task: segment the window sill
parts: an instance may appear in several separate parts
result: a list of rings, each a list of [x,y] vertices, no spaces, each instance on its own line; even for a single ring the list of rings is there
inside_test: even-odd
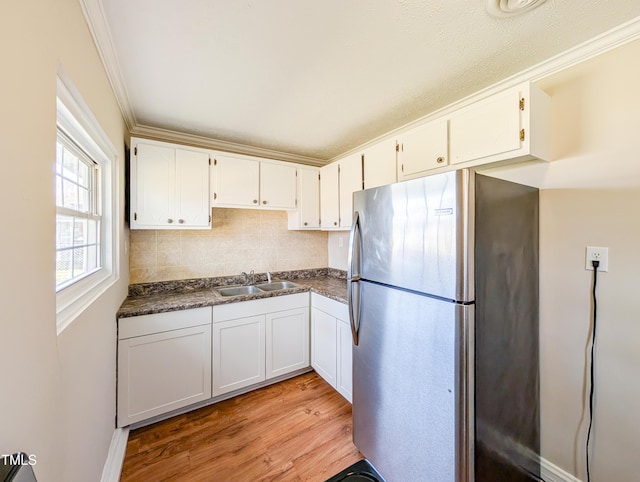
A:
[[[57,334],[59,335],[79,316],[111,287],[117,282],[119,277],[116,274],[100,271],[61,291],[57,295]]]

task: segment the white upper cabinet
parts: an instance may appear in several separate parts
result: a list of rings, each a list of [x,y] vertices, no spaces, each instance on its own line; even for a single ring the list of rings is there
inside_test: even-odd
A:
[[[525,83],[494,95],[457,111],[449,116],[449,140],[451,164],[455,165],[475,161],[480,164],[506,160],[514,161],[534,159],[550,160],[550,99],[548,95],[529,83]]]
[[[182,221],[194,226],[209,226],[210,222],[209,191],[209,168],[210,156],[206,153],[180,149],[176,149],[176,196],[174,204],[179,225]]]
[[[320,168],[320,190],[321,212],[321,229],[338,229],[340,224],[339,186],[339,168],[338,163],[334,162]]]
[[[297,196],[296,179],[297,165],[285,162],[271,161],[237,155],[215,153],[211,171],[212,199],[212,206],[218,207],[256,208],[277,209],[295,209]]]
[[[297,210],[288,212],[288,228],[291,230],[308,229],[319,229],[320,225],[320,172],[318,168],[308,167],[299,167],[297,179],[298,185],[297,191],[298,195]]]
[[[342,230],[350,229],[353,215],[353,193],[362,189],[362,158],[359,153],[334,162],[320,168],[321,229]]]
[[[201,229],[210,227],[209,189],[209,154],[205,151],[176,148],[169,144],[132,138],[133,155],[131,161],[131,229]]]
[[[363,168],[364,188],[366,189],[391,184],[397,182],[396,171],[396,142],[392,139],[388,139],[372,146],[363,151]]]
[[[277,209],[295,209],[297,197],[297,170],[296,166],[291,164],[262,161],[260,168],[260,203],[262,207]]]
[[[398,139],[398,180],[404,180],[425,175],[428,170],[448,165],[448,150],[447,119],[432,122],[422,125],[404,133]]]
[[[213,194],[213,206],[258,207],[260,194],[260,162],[254,159],[216,154],[214,158],[211,170],[211,183]]]
[[[357,191],[362,190],[363,186],[362,160],[361,155],[357,154],[348,157],[342,160],[338,161],[339,167],[339,194],[340,216],[340,228],[346,229],[350,229],[352,223],[353,213],[353,193]]]

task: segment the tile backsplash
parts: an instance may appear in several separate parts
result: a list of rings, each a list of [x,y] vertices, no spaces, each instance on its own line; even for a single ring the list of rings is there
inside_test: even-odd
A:
[[[243,271],[250,272],[283,271],[326,267],[328,263],[327,233],[319,231],[288,231],[287,226],[287,213],[283,211],[232,209],[217,208],[212,210],[212,230],[132,230],[130,246],[130,283],[140,283],[206,277],[236,275]]]

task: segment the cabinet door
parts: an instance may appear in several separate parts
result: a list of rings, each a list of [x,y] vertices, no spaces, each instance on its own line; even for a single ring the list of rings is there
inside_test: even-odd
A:
[[[209,201],[209,154],[200,152],[176,149],[176,175],[175,212],[176,222],[181,225],[195,227],[208,227],[210,214]]]
[[[448,146],[447,123],[446,119],[429,123],[418,127],[402,135],[399,141],[399,179],[404,179],[413,177],[431,169],[445,166],[449,164],[448,155]]]
[[[259,315],[221,322],[213,323],[213,396],[219,395],[252,385],[265,380],[265,315]]]
[[[297,187],[296,167],[283,164],[278,164],[266,162],[261,162],[260,171],[260,202],[261,206],[267,208],[292,209],[296,209]]]
[[[324,166],[320,170],[320,191],[321,213],[321,227],[327,229],[339,227],[340,215],[338,180],[339,164],[335,162]]]
[[[397,178],[396,151],[396,141],[390,138],[364,150],[364,169],[363,176],[365,189],[391,184],[396,182]]]
[[[357,154],[349,157],[339,162],[340,169],[339,172],[339,189],[340,219],[339,224],[341,228],[350,228],[352,223],[353,213],[353,193],[362,189],[362,160],[361,155]]]
[[[520,137],[520,112],[519,107],[520,95],[518,89],[511,89],[493,96],[463,109],[450,118],[450,145],[451,163],[456,164],[501,153],[519,149],[521,144]]]
[[[140,228],[162,226],[166,226],[173,221],[174,191],[175,149],[148,144],[140,143],[136,145],[137,153],[134,157],[132,168],[131,192],[132,204],[131,222],[133,228]]]
[[[266,314],[266,379],[268,379],[300,369],[309,367],[309,311],[307,307],[274,313]]]
[[[260,163],[256,160],[236,157],[216,155],[214,159],[214,165],[212,169],[213,191],[213,206],[236,206],[243,207],[252,206],[257,207],[259,202],[259,173]]]
[[[351,404],[352,400],[352,336],[350,326],[346,321],[337,319],[337,339],[338,344],[337,351],[338,356],[337,369],[337,383],[336,388]]]
[[[312,308],[311,312],[312,320],[312,332],[311,336],[312,342],[311,352],[312,362],[312,366],[320,376],[335,388],[337,380],[337,333],[336,318],[335,318],[316,308]]]
[[[121,427],[207,399],[211,397],[211,324],[120,340],[118,344],[118,426]]]
[[[299,181],[298,204],[300,224],[299,228],[304,229],[316,229],[320,227],[320,188],[319,171],[316,169],[309,169],[299,168],[298,173]]]

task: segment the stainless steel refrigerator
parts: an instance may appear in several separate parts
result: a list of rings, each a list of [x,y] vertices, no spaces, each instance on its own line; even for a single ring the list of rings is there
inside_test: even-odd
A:
[[[353,338],[353,405],[354,443],[387,482],[510,481],[539,480],[538,287],[538,189],[476,174],[470,170],[459,170],[354,193],[354,223],[351,231],[348,277],[349,305]]]

